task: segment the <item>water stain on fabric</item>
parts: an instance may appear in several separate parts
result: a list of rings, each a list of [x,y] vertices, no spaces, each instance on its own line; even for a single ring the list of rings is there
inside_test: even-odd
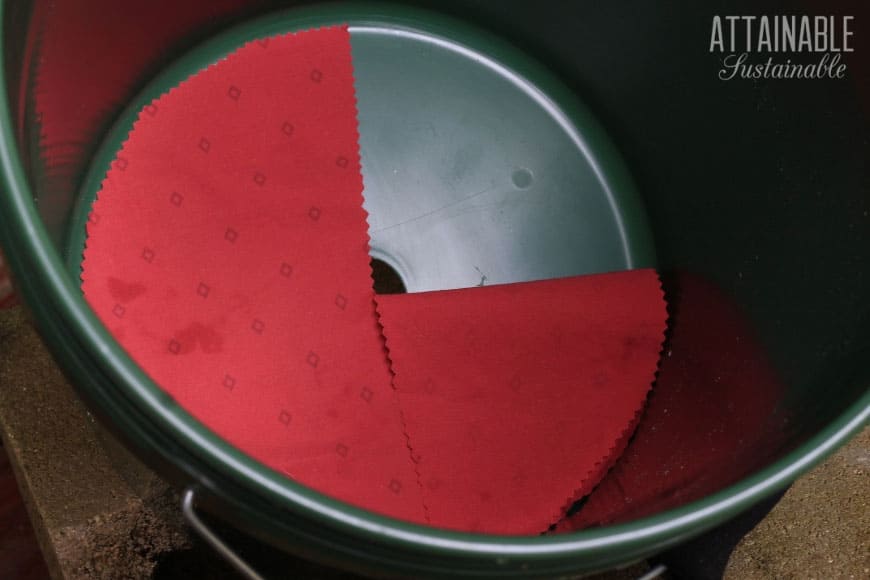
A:
[[[146,286],[140,283],[129,283],[114,277],[108,277],[107,282],[108,288],[111,295],[114,299],[121,303],[129,302],[144,294],[147,290]]]
[[[222,351],[223,341],[223,336],[212,327],[196,322],[192,322],[186,327],[176,332],[176,340],[181,346],[178,354],[187,354],[193,352],[198,347],[205,353],[210,354]]]

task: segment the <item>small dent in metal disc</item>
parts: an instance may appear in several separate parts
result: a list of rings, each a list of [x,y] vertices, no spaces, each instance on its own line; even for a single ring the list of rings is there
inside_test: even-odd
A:
[[[527,189],[532,185],[534,177],[531,171],[526,168],[519,168],[513,172],[511,178],[514,185],[519,189]]]

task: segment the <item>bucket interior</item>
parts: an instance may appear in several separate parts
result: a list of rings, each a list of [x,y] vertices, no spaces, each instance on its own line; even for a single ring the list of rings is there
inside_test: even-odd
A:
[[[608,517],[608,524],[649,525],[640,519],[682,506],[689,514],[702,501],[763,470],[770,476],[787,471],[819,445],[821,436],[849,427],[866,408],[870,369],[870,200],[868,119],[867,36],[858,20],[854,52],[844,56],[852,74],[840,81],[723,81],[716,77],[720,57],[709,53],[709,23],[719,9],[711,3],[693,3],[674,13],[648,5],[627,7],[553,3],[415,2],[493,32],[547,65],[588,107],[621,156],[634,184],[629,200],[617,204],[629,222],[621,235],[597,215],[575,215],[561,207],[538,216],[517,215],[514,229],[530,225],[568,234],[540,237],[539,261],[495,233],[483,243],[434,252],[432,239],[415,245],[414,232],[373,238],[374,255],[395,270],[409,292],[472,285],[447,256],[493,247],[502,258],[496,279],[504,282],[651,265],[662,273],[672,321],[654,428],[672,435],[640,450],[639,465],[661,484],[654,489],[638,488],[637,495]],[[6,90],[16,146],[33,199],[54,250],[69,264],[63,275],[73,283],[81,250],[83,209],[88,207],[88,176],[107,139],[130,106],[161,71],[204,40],[244,20],[297,3],[227,0],[177,3],[158,1],[137,9],[104,0],[35,1],[3,4],[3,19]],[[358,86],[361,111],[396,112],[399,102],[384,105],[384,83],[390,71],[376,45],[359,33],[354,46],[374,82]],[[368,149],[392,150],[412,165],[414,152],[403,148],[395,129],[372,131]],[[402,214],[388,196],[366,196],[376,215]],[[522,166],[496,167],[491,170],[514,182],[529,179]],[[586,220],[586,228],[552,228],[553,220]],[[755,3],[745,9],[762,14],[775,3]],[[137,444],[148,438],[115,425]],[[455,131],[470,121],[455,112]],[[751,494],[740,500],[745,507],[762,496]],[[387,192],[399,186],[385,182],[374,187]],[[510,100],[503,100],[503,117],[510,117]],[[456,151],[437,151],[436,158],[446,159]],[[612,242],[592,245],[584,236]],[[584,179],[567,171],[565,180]],[[45,91],[65,98],[44,99]]]

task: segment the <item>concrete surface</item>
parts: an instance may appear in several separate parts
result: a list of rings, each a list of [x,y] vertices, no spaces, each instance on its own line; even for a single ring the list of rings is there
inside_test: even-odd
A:
[[[744,537],[729,560],[725,580],[788,579],[825,580],[870,578],[870,428],[867,428],[835,455],[796,482],[765,519]]]
[[[48,568],[54,578],[148,578],[161,554],[189,546],[179,513],[177,495],[164,483],[130,457],[126,470],[123,452],[110,456],[100,439],[97,427],[45,350],[39,338],[26,322],[20,308],[0,312],[0,431]],[[121,474],[137,469],[135,490]]]

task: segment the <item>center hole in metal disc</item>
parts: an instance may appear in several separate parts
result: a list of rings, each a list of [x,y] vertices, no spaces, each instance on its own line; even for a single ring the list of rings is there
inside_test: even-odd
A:
[[[374,290],[376,294],[399,294],[408,292],[401,278],[394,268],[387,263],[374,257],[370,263],[372,274]]]

